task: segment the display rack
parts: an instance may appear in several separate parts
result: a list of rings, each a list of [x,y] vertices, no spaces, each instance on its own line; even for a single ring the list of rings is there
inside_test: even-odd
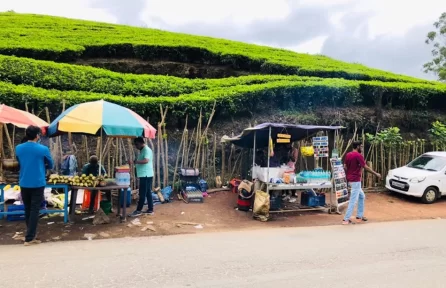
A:
[[[344,168],[343,164],[341,159],[337,158],[330,159],[332,171],[332,178],[334,190],[335,200],[336,213],[340,214],[339,209],[342,206],[348,204],[349,198],[348,185]]]

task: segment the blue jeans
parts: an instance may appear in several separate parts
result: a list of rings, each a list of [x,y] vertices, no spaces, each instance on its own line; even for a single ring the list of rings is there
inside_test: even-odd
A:
[[[351,218],[354,209],[356,205],[356,203],[358,203],[357,214],[357,218],[362,218],[364,215],[364,209],[365,195],[361,187],[361,182],[351,182],[350,184],[351,188],[351,192],[349,204],[345,215],[344,220],[347,221]]]

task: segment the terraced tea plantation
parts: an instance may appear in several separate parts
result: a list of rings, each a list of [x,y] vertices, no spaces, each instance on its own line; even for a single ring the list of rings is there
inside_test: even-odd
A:
[[[285,109],[325,106],[342,107],[354,105],[375,106],[377,100],[384,106],[412,109],[445,109],[446,85],[369,68],[359,64],[350,64],[322,56],[315,56],[219,39],[166,32],[158,30],[67,19],[57,17],[9,13],[0,13],[0,102],[21,108],[27,103],[37,110],[46,107],[60,111],[62,98],[69,105],[99,99],[104,99],[124,105],[145,116],[159,114],[159,104],[168,104],[170,113],[175,116],[196,115],[201,107],[208,109],[217,101],[217,115],[233,115],[253,111],[260,104],[269,104]],[[198,69],[225,69],[238,76],[213,79],[194,77],[178,77],[163,75],[160,71],[151,75],[129,70],[135,73],[119,73],[115,68],[105,69],[86,66],[90,61],[104,63],[101,67],[107,68],[124,63],[175,65],[189,65]]]

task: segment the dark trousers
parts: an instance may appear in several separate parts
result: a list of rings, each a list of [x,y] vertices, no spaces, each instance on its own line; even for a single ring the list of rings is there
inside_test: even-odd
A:
[[[100,192],[96,190],[95,191],[91,191],[91,194],[89,207],[89,211],[92,212],[94,211],[94,206],[97,198],[97,194]],[[107,191],[105,192],[107,200],[110,201],[112,200],[111,193],[111,191]]]
[[[140,181],[139,186],[139,198],[137,207],[136,211],[142,211],[145,201],[146,198],[148,202],[148,212],[153,212],[153,202],[151,190],[152,186],[153,177],[140,177],[139,180]]]
[[[44,200],[44,191],[45,187],[33,188],[27,188],[21,187],[21,194],[25,209],[25,218],[27,229],[25,240],[27,242],[34,240],[36,236],[37,228],[39,217],[39,211]]]

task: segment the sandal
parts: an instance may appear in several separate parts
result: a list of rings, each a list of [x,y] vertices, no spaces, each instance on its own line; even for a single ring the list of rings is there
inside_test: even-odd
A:
[[[343,225],[356,224],[350,220],[345,220],[342,222],[342,226]]]
[[[369,220],[365,217],[356,217],[356,220],[363,222],[367,222]]]

